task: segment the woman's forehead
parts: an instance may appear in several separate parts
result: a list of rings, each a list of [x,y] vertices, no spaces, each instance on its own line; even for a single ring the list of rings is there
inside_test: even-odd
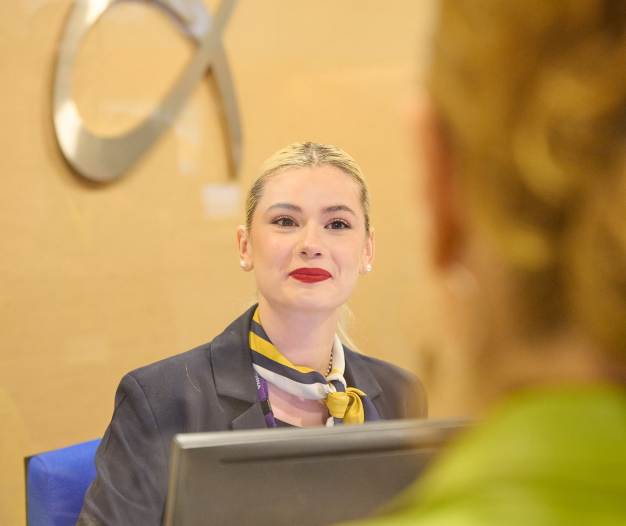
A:
[[[289,199],[300,201],[304,204],[313,205],[317,204],[321,207],[328,207],[331,200],[336,204],[343,201],[360,207],[360,188],[356,181],[342,171],[332,166],[323,166],[319,167],[305,167],[286,170],[269,178],[265,184],[259,204],[262,209],[273,205],[272,201]]]

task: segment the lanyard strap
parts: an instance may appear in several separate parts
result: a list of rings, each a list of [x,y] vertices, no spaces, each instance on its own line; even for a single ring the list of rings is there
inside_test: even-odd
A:
[[[269,428],[276,428],[277,426],[275,421],[274,416],[269,399],[269,393],[267,384],[266,380],[259,376],[256,371],[254,372],[261,406],[268,429]]]

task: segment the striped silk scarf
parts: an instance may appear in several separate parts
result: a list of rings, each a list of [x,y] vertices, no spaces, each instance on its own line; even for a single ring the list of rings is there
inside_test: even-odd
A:
[[[366,394],[358,389],[347,386],[344,376],[345,364],[343,347],[337,335],[335,335],[332,352],[333,370],[325,377],[315,370],[305,367],[295,366],[279,352],[271,342],[261,325],[257,307],[252,321],[249,336],[250,347],[252,351],[253,366],[257,374],[266,381],[271,383],[286,392],[301,398],[319,400],[327,405],[330,415],[326,423],[328,427],[338,424],[360,424],[366,421],[375,421],[380,419],[375,407]]]

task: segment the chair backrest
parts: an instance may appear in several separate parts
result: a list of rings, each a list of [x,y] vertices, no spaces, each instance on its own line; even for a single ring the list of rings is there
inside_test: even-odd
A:
[[[30,458],[26,470],[27,526],[75,526],[81,509],[86,491],[96,475],[96,470],[94,460],[96,450],[102,439],[97,439],[91,441],[36,455]]]

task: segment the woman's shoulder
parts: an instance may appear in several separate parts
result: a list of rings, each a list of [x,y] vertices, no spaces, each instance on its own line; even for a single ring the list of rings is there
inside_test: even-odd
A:
[[[344,351],[347,363],[359,362],[365,365],[374,375],[379,382],[391,382],[412,383],[421,382],[415,374],[392,363],[356,352],[344,346]]]
[[[151,411],[164,407],[168,407],[171,402],[183,399],[193,401],[198,390],[207,393],[214,391],[210,353],[212,341],[191,350],[135,369],[124,375],[121,379],[115,395],[115,408],[124,400],[134,406],[143,406],[147,403]]]
[[[352,351],[344,346],[346,365],[354,374],[363,378],[367,373],[371,374],[382,394],[384,399],[396,401],[401,400],[406,404],[406,415],[416,417],[426,417],[428,410],[427,396],[423,384],[415,374],[389,362]]]
[[[176,381],[180,378],[187,378],[199,375],[204,375],[211,370],[216,354],[220,360],[235,361],[241,350],[246,348],[250,323],[255,306],[236,319],[220,334],[210,341],[183,353],[177,354],[138,368],[127,373],[126,377],[130,377],[141,383],[148,381],[171,383]]]
[[[175,375],[186,370],[210,367],[210,353],[212,340],[191,350],[162,359],[147,365],[145,365],[130,371],[125,375],[132,377],[138,381],[152,378],[169,377],[173,374]]]

